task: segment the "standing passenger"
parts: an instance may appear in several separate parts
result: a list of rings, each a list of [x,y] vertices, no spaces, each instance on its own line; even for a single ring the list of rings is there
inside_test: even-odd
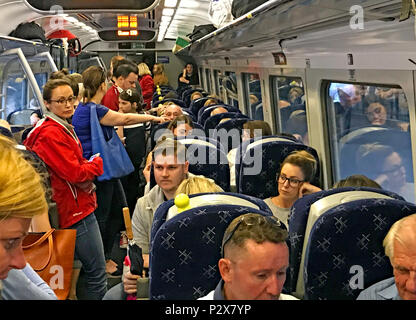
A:
[[[154,85],[157,86],[168,86],[169,84],[168,78],[167,77],[164,71],[164,67],[163,64],[155,64],[153,68],[153,77]]]
[[[83,154],[86,159],[92,157],[92,146],[90,120],[90,107],[95,104],[98,119],[103,130],[104,136],[110,137],[114,126],[123,126],[150,121],[163,121],[163,119],[155,116],[134,114],[129,113],[125,114],[113,111],[99,104],[106,93],[106,76],[104,71],[101,67],[95,66],[91,66],[82,73],[84,84],[84,102],[79,104],[73,118],[73,124],[75,130],[79,136],[83,149]],[[109,264],[107,269],[111,266],[113,270],[107,270],[111,273],[114,272],[115,263],[110,262],[110,254],[115,238],[123,224],[121,209],[120,193],[118,179],[113,179],[108,181],[95,182],[97,187],[97,197],[98,207],[96,215],[104,245],[105,254]],[[108,223],[111,217],[115,219],[114,223]]]
[[[47,111],[44,117],[30,133],[25,141],[26,147],[36,153],[45,163],[48,167],[53,193],[53,199],[56,203],[59,216],[59,227],[73,229],[77,231],[75,250],[75,260],[81,260],[87,279],[88,299],[101,299],[107,291],[107,280],[105,272],[105,266],[104,253],[97,221],[93,213],[97,207],[96,197],[93,179],[103,173],[103,167],[102,158],[98,156],[87,160],[83,157],[81,143],[73,128],[67,121],[74,112],[73,102],[76,98],[68,81],[59,79],[49,81],[44,85],[43,98]]]
[[[147,110],[151,108],[151,104],[153,96],[154,90],[154,82],[152,78],[151,73],[146,63],[140,63],[138,66],[139,74],[138,72],[140,86],[142,90],[142,93],[144,101]]]

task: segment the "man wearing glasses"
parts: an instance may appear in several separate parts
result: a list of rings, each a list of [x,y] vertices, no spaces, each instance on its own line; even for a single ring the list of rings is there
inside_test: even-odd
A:
[[[222,243],[222,257],[217,264],[222,278],[215,289],[200,300],[297,300],[295,297],[281,293],[286,277],[286,271],[289,266],[289,251],[286,242],[288,233],[277,219],[272,216],[263,216],[259,214],[248,213],[234,219],[225,231]]]

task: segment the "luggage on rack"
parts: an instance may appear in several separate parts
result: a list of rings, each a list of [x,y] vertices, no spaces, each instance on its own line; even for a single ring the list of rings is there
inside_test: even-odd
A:
[[[233,0],[231,11],[233,16],[235,19],[243,15],[256,8],[267,1],[268,0]]]

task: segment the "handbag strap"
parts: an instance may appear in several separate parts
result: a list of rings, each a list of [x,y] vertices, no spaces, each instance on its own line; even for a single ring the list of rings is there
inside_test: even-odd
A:
[[[23,249],[28,249],[41,243],[48,239],[48,258],[45,263],[45,264],[38,268],[34,269],[36,271],[40,271],[46,268],[50,261],[52,256],[53,246],[53,238],[52,233],[56,230],[53,228],[47,232],[40,238],[38,240],[31,244],[26,246],[22,246]]]

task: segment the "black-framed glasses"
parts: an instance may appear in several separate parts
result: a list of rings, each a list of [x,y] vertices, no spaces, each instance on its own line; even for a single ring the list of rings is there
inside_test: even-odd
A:
[[[225,235],[224,236],[221,248],[221,256],[224,257],[224,248],[227,243],[231,240],[234,234],[239,227],[243,222],[245,226],[249,226],[260,225],[267,223],[270,223],[280,227],[282,226],[281,222],[276,217],[272,216],[265,216],[258,214],[255,215],[251,215],[249,216],[245,215],[241,216],[239,220],[231,231]]]
[[[71,105],[72,104],[75,102],[76,98],[77,97],[71,96],[67,98],[61,98],[57,100],[52,100],[51,98],[50,102],[55,102],[61,105],[63,105],[67,103],[68,101]]]
[[[283,184],[287,181],[288,181],[290,186],[296,188],[294,187],[298,187],[300,183],[305,182],[304,180],[300,180],[295,178],[290,178],[283,174],[277,174],[276,179],[279,182]]]

